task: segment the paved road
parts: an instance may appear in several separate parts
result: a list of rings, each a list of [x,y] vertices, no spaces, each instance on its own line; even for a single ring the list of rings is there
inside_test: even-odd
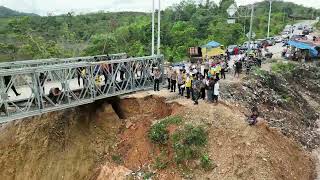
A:
[[[298,28],[301,24],[303,27],[306,26],[310,27],[314,25],[317,21],[313,20],[307,20],[305,21],[304,21],[294,24],[295,28],[293,34],[291,35],[302,35],[303,30],[299,30]],[[281,52],[283,51],[284,47],[282,47],[283,45],[283,43],[277,43],[276,45],[269,47],[268,46],[269,51],[273,53],[274,54],[273,58],[279,58],[277,59],[281,58]],[[313,36],[313,33],[311,33],[309,37],[310,38],[314,37]]]

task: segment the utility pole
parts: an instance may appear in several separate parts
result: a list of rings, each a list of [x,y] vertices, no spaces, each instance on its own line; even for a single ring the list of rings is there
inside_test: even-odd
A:
[[[269,39],[270,35],[270,26],[271,18],[272,4],[272,0],[269,0],[270,7],[269,8],[269,13],[268,26],[268,32],[267,36]]]
[[[160,55],[160,36],[161,28],[160,30],[161,25],[160,27],[161,23],[160,25],[161,19],[161,6],[160,1],[162,0],[159,0],[159,4],[158,17],[158,36],[157,51],[157,55]]]
[[[252,4],[251,11],[250,27],[249,34],[249,39],[250,47],[251,47],[252,33],[253,22],[254,8],[254,4]]]
[[[153,56],[155,51],[155,0],[151,0],[153,1],[152,4],[152,49],[151,56]]]

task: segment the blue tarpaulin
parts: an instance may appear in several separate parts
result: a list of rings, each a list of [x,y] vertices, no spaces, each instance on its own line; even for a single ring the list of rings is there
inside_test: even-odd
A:
[[[222,45],[220,43],[213,41],[212,41],[207,44],[201,47],[204,48],[214,48],[219,47]]]
[[[310,53],[311,57],[316,57],[318,56],[318,52],[315,48],[315,47],[306,43],[304,43],[296,41],[288,41],[287,43],[288,45],[293,46],[299,49],[308,49]]]

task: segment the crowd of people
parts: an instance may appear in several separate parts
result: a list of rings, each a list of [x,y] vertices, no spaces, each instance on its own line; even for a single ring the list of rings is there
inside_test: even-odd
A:
[[[210,59],[203,64],[199,62],[197,63],[191,64],[177,68],[172,66],[168,67],[166,71],[167,89],[173,93],[176,92],[181,96],[193,100],[195,105],[197,105],[200,99],[207,100],[208,103],[218,103],[219,95],[219,90],[220,86],[219,83],[220,79],[226,79],[226,72],[228,68],[228,57],[221,56],[214,59]],[[153,75],[155,80],[154,85],[154,91],[159,91],[159,84],[161,76],[159,69],[155,69],[155,71]]]
[[[181,65],[183,66],[175,67],[169,66],[166,70],[166,79],[164,79],[166,82],[166,89],[172,93],[176,93],[182,97],[189,99],[193,99],[194,105],[198,105],[201,99],[209,103],[218,104],[219,100],[220,90],[220,81],[226,79],[226,73],[232,69],[229,66],[230,56],[226,55],[227,56],[220,55],[220,56],[207,60],[204,62],[200,62]],[[245,53],[239,52],[239,54],[235,56],[234,71],[234,77],[239,77],[244,67],[246,68],[247,72],[249,72],[252,66],[261,66],[262,60],[262,55],[261,51],[255,50],[254,51]],[[159,86],[162,75],[160,69],[156,68],[153,74],[154,80],[154,91],[160,91]],[[252,107],[252,115],[248,117],[248,122],[251,126],[257,123],[257,119],[259,115],[257,107]]]

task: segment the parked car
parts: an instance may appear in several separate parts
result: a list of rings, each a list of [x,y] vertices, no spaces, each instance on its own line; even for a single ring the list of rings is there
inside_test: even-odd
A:
[[[231,54],[229,55],[234,55],[234,49],[239,46],[235,45],[229,45],[227,49],[227,51]]]
[[[303,30],[303,26],[301,25],[299,25],[298,28],[298,30]]]
[[[275,38],[274,37],[271,37],[267,38],[267,39],[269,47],[270,46],[272,46],[276,44]]]
[[[249,49],[249,44],[251,44],[247,41],[248,42],[244,42],[242,46],[241,45],[240,50],[245,50]]]
[[[306,29],[304,30],[303,30],[302,34],[305,35],[309,35],[310,33],[310,31]]]
[[[279,36],[277,37],[275,37],[275,42],[277,43],[281,43],[283,40],[283,38]]]

